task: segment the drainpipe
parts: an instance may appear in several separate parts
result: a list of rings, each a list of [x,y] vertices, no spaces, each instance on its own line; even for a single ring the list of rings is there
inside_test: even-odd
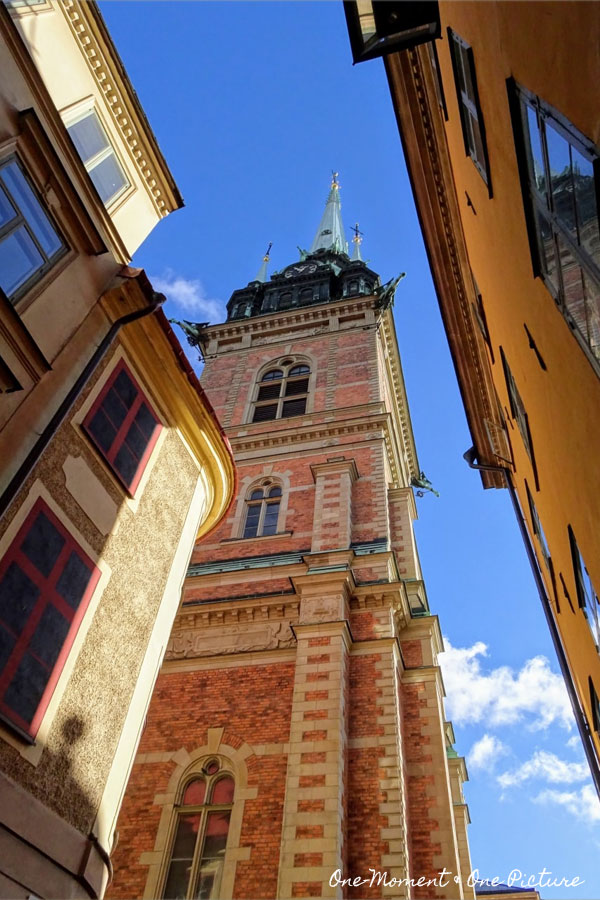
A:
[[[98,346],[75,382],[4,491],[0,498],[0,518],[4,515],[38,462],[44,451],[69,413],[89,379],[110,347],[117,334],[123,326],[154,313],[166,300],[163,294],[153,293],[153,298],[150,304],[142,309],[125,315],[113,322],[107,333]]]
[[[600,798],[600,767],[589,729],[578,698],[562,641],[554,616],[551,605],[538,564],[536,555],[523,517],[510,470],[503,466],[475,464],[476,450],[472,446],[464,455],[464,459],[472,469],[502,473],[506,483],[530,564],[561,671],[563,676],[595,787]]]

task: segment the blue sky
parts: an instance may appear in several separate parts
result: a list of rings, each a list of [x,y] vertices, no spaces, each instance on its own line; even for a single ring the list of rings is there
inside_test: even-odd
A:
[[[484,876],[505,879],[513,868],[531,875],[544,867],[558,877],[584,879],[583,887],[541,890],[545,898],[599,898],[600,807],[591,786],[543,616],[508,497],[505,491],[483,491],[479,477],[461,459],[470,440],[419,230],[382,63],[378,60],[352,67],[341,2],[125,2],[109,0],[100,7],[187,204],[160,224],[133,259],[168,296],[167,315],[199,321],[220,321],[229,295],[254,277],[268,242],[273,241],[271,269],[280,269],[297,258],[296,245],[309,246],[322,213],[332,169],[339,171],[346,236],[356,220],[364,234],[363,255],[384,280],[406,271],[396,296],[396,323],[421,467],[442,496],[418,499],[417,538],[432,611],[439,614],[448,649],[442,661],[448,695],[447,710],[454,723],[459,753],[466,755],[470,778],[465,790],[471,813],[470,841],[473,864]]]

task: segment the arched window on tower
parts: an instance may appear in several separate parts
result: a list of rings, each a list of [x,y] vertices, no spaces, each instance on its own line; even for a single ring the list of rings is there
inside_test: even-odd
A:
[[[252,422],[258,422],[304,414],[306,410],[309,382],[310,369],[308,365],[302,364],[295,364],[293,362],[287,365],[283,364],[280,368],[274,368],[263,374],[259,382],[254,407]]]
[[[219,760],[211,759],[202,768],[202,776],[196,776],[185,785],[179,804],[176,808],[176,821],[165,885],[161,895],[164,900],[191,900],[197,898],[211,900],[220,896],[220,887],[235,787],[232,775],[223,768]]]
[[[276,534],[282,493],[281,486],[266,484],[252,490],[246,502],[246,514],[243,537],[263,536]]]

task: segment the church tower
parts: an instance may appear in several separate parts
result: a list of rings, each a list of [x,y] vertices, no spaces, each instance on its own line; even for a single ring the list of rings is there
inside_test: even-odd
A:
[[[362,258],[357,225],[350,254],[342,223],[339,185],[334,175],[322,220],[309,250],[300,252],[300,259],[268,277],[266,256],[255,280],[232,294],[224,324],[187,327],[190,342],[198,346],[205,361],[201,382],[233,447],[238,473],[237,496],[221,525],[196,548],[120,816],[111,898],[207,898],[384,897],[475,897],[466,880],[471,870],[466,833],[468,813],[462,793],[466,767],[454,750],[452,727],[445,719],[438,653],[443,649],[438,619],[429,609],[412,527],[416,514],[413,486],[426,487],[417,460],[391,307],[398,278],[384,285]]]

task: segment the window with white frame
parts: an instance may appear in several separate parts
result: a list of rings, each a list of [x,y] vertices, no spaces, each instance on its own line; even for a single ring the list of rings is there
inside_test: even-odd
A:
[[[0,162],[0,287],[9,300],[15,301],[36,281],[52,267],[57,260],[66,250],[66,246],[44,205],[30,183],[19,162],[14,156]]]
[[[235,788],[234,778],[219,759],[211,759],[202,766],[200,774],[187,781],[181,793],[181,797],[175,812],[176,818],[165,882],[161,897],[165,900],[213,900],[220,896],[220,888]]]
[[[259,422],[305,414],[306,410],[309,388],[310,366],[284,360],[282,363],[270,369],[262,375],[256,389],[252,422]]]
[[[267,480],[262,485],[252,488],[246,501],[246,506],[243,535],[244,538],[277,534],[279,513],[282,495],[282,489],[280,485],[274,484]]]
[[[568,530],[579,606],[584,613],[597,648],[600,653],[600,600],[592,582],[589,572],[580,551],[572,529],[570,525]]]
[[[598,212],[598,200],[600,188],[600,151],[557,111],[531,92],[512,82],[510,91],[516,146],[535,269],[546,285],[566,319],[594,361],[600,361],[600,234]]]
[[[114,200],[129,186],[129,182],[111,144],[96,112],[92,109],[87,111],[75,120],[68,123],[67,128],[77,151],[85,166],[104,204],[108,205]]]

